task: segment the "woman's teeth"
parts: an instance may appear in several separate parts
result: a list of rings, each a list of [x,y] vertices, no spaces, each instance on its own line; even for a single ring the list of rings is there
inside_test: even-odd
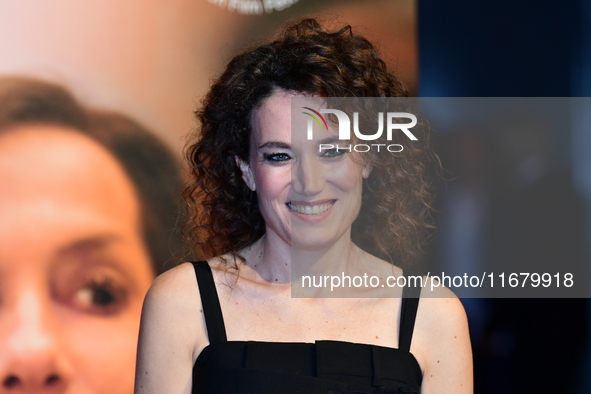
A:
[[[290,203],[286,204],[294,211],[301,214],[310,215],[316,215],[321,214],[327,211],[335,203],[333,202],[323,204],[319,205],[315,205],[309,206],[311,205],[300,206]]]

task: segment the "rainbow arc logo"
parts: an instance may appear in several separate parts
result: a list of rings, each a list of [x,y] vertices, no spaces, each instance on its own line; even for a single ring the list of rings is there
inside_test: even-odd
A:
[[[312,114],[308,112],[302,112],[305,114],[309,116],[316,121],[316,122],[321,129],[324,124],[325,129],[328,130],[328,125],[324,117],[317,111],[311,108],[307,107],[301,107],[303,108],[310,111],[314,113],[315,114]]]
[[[313,120],[317,123],[320,129],[328,130],[328,124],[325,118],[322,114],[334,114],[338,123],[338,140],[343,142],[351,139],[351,132],[355,133],[355,138],[361,141],[375,141],[379,140],[385,130],[387,141],[393,141],[393,134],[396,130],[401,131],[412,141],[418,140],[409,129],[417,125],[418,120],[416,116],[410,113],[402,112],[390,112],[384,113],[380,111],[377,115],[377,131],[372,133],[367,134],[360,131],[359,124],[359,112],[353,112],[353,123],[345,112],[335,109],[321,109],[318,111],[308,107],[300,107],[310,112],[301,112],[309,116],[307,124],[307,140],[313,140]],[[318,148],[321,153],[323,149],[331,149],[361,152],[366,152],[373,149],[380,151],[380,146],[392,153],[402,152],[403,146],[399,144],[374,143],[370,144],[365,143],[343,146],[321,143]],[[394,119],[409,119],[410,123],[398,123]]]

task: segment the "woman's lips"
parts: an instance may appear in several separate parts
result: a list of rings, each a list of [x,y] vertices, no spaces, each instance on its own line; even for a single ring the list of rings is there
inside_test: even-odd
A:
[[[307,215],[318,215],[322,214],[330,209],[334,204],[337,200],[332,200],[324,202],[312,203],[290,202],[286,204],[291,210],[300,214]]]

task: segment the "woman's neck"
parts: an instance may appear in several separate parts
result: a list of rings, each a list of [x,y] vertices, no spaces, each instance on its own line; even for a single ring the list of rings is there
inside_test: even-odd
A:
[[[269,232],[242,253],[246,260],[246,264],[257,273],[261,280],[270,283],[280,283],[287,284],[303,275],[340,275],[344,273],[351,273],[353,268],[356,272],[361,267],[363,251],[351,242],[350,233],[344,234],[329,246],[320,248],[310,249],[291,245],[272,232]]]

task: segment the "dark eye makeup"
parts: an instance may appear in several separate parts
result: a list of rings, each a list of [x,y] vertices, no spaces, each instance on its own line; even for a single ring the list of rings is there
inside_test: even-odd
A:
[[[273,163],[280,163],[285,162],[290,160],[291,158],[287,153],[281,152],[274,152],[272,153],[263,153],[263,159],[266,161]]]

